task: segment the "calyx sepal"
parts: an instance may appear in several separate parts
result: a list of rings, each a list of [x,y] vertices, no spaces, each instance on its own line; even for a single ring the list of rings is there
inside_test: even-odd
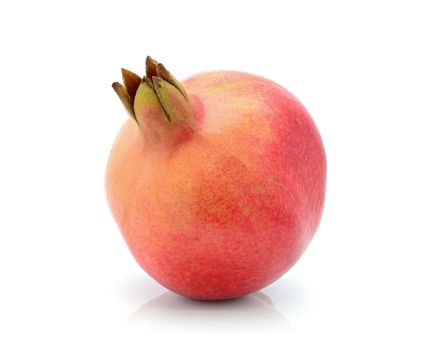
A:
[[[163,64],[159,63],[148,56],[146,59],[146,75],[142,79],[136,74],[126,69],[122,68],[123,85],[115,81],[112,86],[129,114],[140,126],[142,122],[141,118],[148,112],[161,109],[167,121],[171,123],[176,122],[185,122],[188,118],[190,123],[192,122],[193,109],[188,96],[185,90],[177,79],[165,68]]]

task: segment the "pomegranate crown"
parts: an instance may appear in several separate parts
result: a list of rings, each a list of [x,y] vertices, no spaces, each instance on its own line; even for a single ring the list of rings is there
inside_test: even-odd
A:
[[[166,118],[170,122],[182,119],[183,111],[190,108],[189,98],[186,92],[178,80],[166,69],[164,65],[147,56],[146,61],[146,75],[141,78],[136,74],[124,68],[121,69],[122,73],[123,84],[115,81],[112,86],[130,116],[139,124],[138,112],[136,109],[135,102],[138,90],[144,91],[144,96],[155,95],[158,102],[161,106]]]

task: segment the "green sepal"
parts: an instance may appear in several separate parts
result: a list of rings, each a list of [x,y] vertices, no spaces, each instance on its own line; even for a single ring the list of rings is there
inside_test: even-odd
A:
[[[180,90],[173,85],[168,82],[157,76],[153,76],[152,80],[157,97],[162,106],[167,118],[169,122],[179,122],[183,121],[187,119],[191,116],[193,111],[191,105],[184,96]]]
[[[135,96],[134,103],[134,109],[138,123],[143,124],[146,117],[153,115],[160,115],[165,113],[161,105],[154,89],[151,82],[145,76],[141,82]]]

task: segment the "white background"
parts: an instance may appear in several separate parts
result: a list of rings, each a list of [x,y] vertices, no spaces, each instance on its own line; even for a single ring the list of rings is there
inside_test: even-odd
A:
[[[141,1],[106,2],[18,1],[2,2],[0,6],[0,102],[0,349],[222,349],[324,348],[338,349],[389,348],[429,349],[430,185],[430,13],[425,1],[295,1],[213,1]],[[120,66],[142,73],[147,53],[161,61],[180,79],[205,70],[232,69],[246,71],[273,79],[295,93],[310,111],[322,134],[328,158],[327,200],[323,219],[314,241],[296,266],[281,279],[259,293],[234,301],[219,303],[197,303],[172,294],[150,279],[132,259],[108,210],[104,194],[104,169],[113,139],[127,115],[110,86],[113,80],[120,80]]]

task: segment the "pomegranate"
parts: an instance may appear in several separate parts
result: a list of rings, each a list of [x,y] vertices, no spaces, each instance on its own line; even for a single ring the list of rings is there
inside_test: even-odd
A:
[[[216,300],[238,297],[259,290],[282,276],[299,258],[313,237],[321,218],[325,196],[326,160],[322,142],[317,128],[303,105],[286,89],[267,79],[242,72],[224,71],[201,73],[180,83],[163,65],[148,57],[146,61],[146,76],[142,78],[128,70],[122,69],[124,85],[114,82],[113,87],[130,115],[117,136],[109,157],[106,175],[106,187],[108,202],[131,253],[143,269],[163,286],[179,294],[197,299]]]

